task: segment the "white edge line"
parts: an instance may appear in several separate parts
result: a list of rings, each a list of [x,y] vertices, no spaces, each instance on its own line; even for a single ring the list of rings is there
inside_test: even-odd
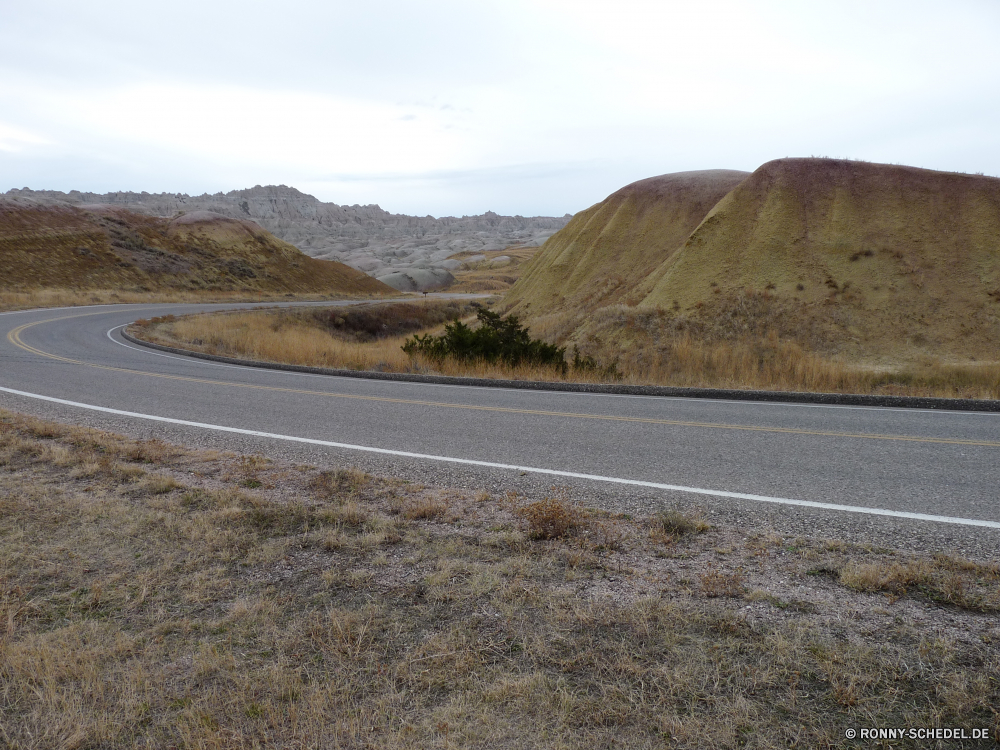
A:
[[[88,410],[141,419],[223,432],[365,452],[434,461],[501,469],[634,486],[693,494],[785,505],[933,522],[1000,529],[1000,522],[984,520],[934,515],[860,506],[853,506],[682,486],[543,468],[514,465],[357,445],[197,422],[133,412],[66,400],[3,387],[0,391],[20,396]]]

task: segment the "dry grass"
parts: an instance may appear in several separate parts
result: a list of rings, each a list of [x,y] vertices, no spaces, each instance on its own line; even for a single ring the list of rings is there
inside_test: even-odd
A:
[[[939,555],[931,559],[910,559],[903,562],[853,563],[840,570],[839,582],[857,591],[873,592],[880,591],[899,596],[904,595],[910,590],[914,590],[935,601],[988,612],[1000,612],[1000,591],[997,586],[1000,575],[1000,564],[983,565],[955,559],[945,555]]]
[[[989,362],[960,364],[931,359],[901,367],[858,366],[836,356],[818,354],[788,337],[795,326],[762,295],[750,294],[729,300],[728,306],[707,315],[692,316],[636,310],[619,306],[604,309],[577,332],[580,352],[598,364],[589,370],[570,369],[566,375],[552,367],[490,365],[481,363],[433,362],[421,356],[410,357],[400,350],[407,335],[386,336],[369,342],[359,341],[360,334],[332,329],[328,319],[340,320],[344,310],[268,311],[192,316],[143,329],[137,335],[172,345],[236,357],[335,368],[548,381],[609,382],[606,366],[614,362],[619,382],[630,384],[974,398],[1000,398],[1000,364]],[[568,330],[555,318],[541,320],[531,331],[545,340],[559,340]],[[366,326],[385,314],[387,331],[399,323],[389,304],[367,307]],[[823,331],[809,329],[813,341],[822,341]],[[409,303],[400,307],[437,306],[441,303]],[[466,309],[453,304],[449,307],[461,314]],[[422,330],[432,332],[440,330],[433,326]]]
[[[529,536],[534,539],[560,539],[577,534],[585,524],[578,508],[573,507],[564,497],[550,497],[523,506],[517,509],[516,513],[525,520],[528,528]]]
[[[659,535],[666,535],[667,540],[689,534],[703,533],[711,529],[711,525],[700,516],[695,516],[676,509],[660,511],[651,520],[651,526],[654,532]]]
[[[839,747],[849,726],[998,727],[1000,628],[980,602],[996,600],[997,566],[942,557],[901,559],[832,540],[793,539],[722,529],[651,539],[648,520],[633,521],[580,508],[558,491],[559,509],[580,524],[573,535],[531,541],[519,528],[537,514],[530,500],[415,486],[342,467],[322,471],[258,457],[208,454],[0,413],[0,741],[8,748],[119,747],[629,747],[730,748]],[[946,576],[981,598],[942,601],[919,584]],[[604,547],[589,531],[614,526],[618,545]],[[249,474],[262,484],[252,491],[240,486]],[[407,511],[446,505],[445,514]],[[892,597],[866,591],[890,586]]]
[[[419,331],[440,332],[441,326],[434,325],[421,329],[402,325],[392,305],[371,306],[367,317],[384,316],[389,335],[366,342],[358,331],[333,327],[329,321],[346,320],[344,309],[297,311],[276,310],[196,315],[150,324],[145,321],[129,330],[133,335],[163,344],[228,356],[321,367],[408,373],[438,373],[448,375],[520,379],[560,379],[562,374],[550,367],[532,366],[511,367],[501,364],[445,362],[435,362],[421,355],[409,356],[402,351],[402,345],[411,333]],[[433,311],[439,307],[474,319],[474,307],[452,303],[418,302],[397,305],[404,308],[426,308],[427,312],[418,319],[435,319]],[[390,335],[397,327],[406,331],[401,335]]]
[[[456,280],[446,291],[451,292],[481,293],[485,292],[503,294],[516,282],[531,259],[536,255],[540,248],[536,246],[525,247],[521,246],[511,246],[503,250],[478,253],[461,253],[451,257],[456,260],[463,261],[467,258],[485,254],[486,260],[466,263],[452,272]],[[491,265],[494,259],[503,256],[509,257],[511,262],[498,266]]]
[[[573,342],[582,354],[602,363],[616,361],[624,382],[691,387],[708,387],[975,398],[1000,398],[1000,364],[990,359],[983,361],[956,360],[942,356],[927,356],[895,363],[862,358],[837,351],[836,336],[822,316],[805,316],[765,290],[718,297],[711,305],[690,313],[670,310],[641,310],[620,305],[605,307],[584,321],[562,313],[535,320],[532,331],[546,340]]]

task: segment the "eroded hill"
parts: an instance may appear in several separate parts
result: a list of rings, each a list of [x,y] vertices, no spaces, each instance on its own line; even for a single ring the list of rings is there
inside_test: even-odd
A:
[[[587,314],[597,308],[621,302],[678,250],[709,211],[750,173],[731,170],[707,170],[663,175],[633,183],[616,192],[600,203],[575,215],[567,226],[551,237],[534,257],[506,298],[509,304],[534,318],[548,314]]]
[[[340,263],[313,259],[252,223],[207,212],[194,212],[169,220],[105,206],[42,205],[28,199],[0,199],[0,277],[4,291],[26,291],[43,289],[205,292],[266,292],[368,294],[394,293],[374,278]]]
[[[931,357],[951,362],[996,360],[1000,337],[1000,179],[862,162],[822,159],[784,159],[770,162],[735,182],[710,205],[711,193],[699,202],[690,193],[653,191],[643,182],[633,184],[577,217],[542,248],[528,272],[512,289],[507,304],[550,336],[605,356],[641,357],[651,366],[675,356],[678,339],[703,343],[772,338],[794,342],[805,350],[875,365],[917,361]],[[654,178],[662,184],[682,174]]]

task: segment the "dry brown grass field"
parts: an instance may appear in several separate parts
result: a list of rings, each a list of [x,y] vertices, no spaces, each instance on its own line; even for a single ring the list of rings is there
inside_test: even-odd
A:
[[[989,728],[995,740],[1000,726],[1000,568],[991,564],[932,554],[913,555],[816,538],[782,538],[767,531],[711,527],[693,506],[634,519],[578,507],[564,489],[536,502],[511,494],[470,493],[370,476],[346,466],[309,467],[253,456],[198,451],[0,412],[0,742],[11,748],[253,747],[504,748],[821,748],[874,746],[843,740],[847,728],[878,726]]]
[[[457,303],[421,302],[365,306],[369,330],[380,330],[385,319],[385,336],[357,336],[345,322],[339,329],[329,324],[345,314],[343,310],[278,310],[202,315],[132,327],[132,333],[159,343],[228,356],[321,367],[530,380],[561,380],[680,386],[1000,399],[1000,366],[993,362],[948,364],[934,358],[897,368],[859,366],[842,358],[820,355],[781,335],[782,326],[797,325],[798,319],[787,320],[768,296],[752,295],[732,298],[730,310],[709,319],[617,306],[602,309],[593,317],[592,326],[580,339],[578,352],[594,358],[595,366],[563,373],[551,367],[495,365],[452,361],[436,362],[402,353],[401,345],[409,335],[420,331],[438,332],[443,322],[456,317],[474,321],[475,307]],[[545,318],[532,328],[532,334],[553,342],[566,335]],[[400,332],[391,321],[402,316],[414,324]],[[601,359],[609,350],[621,353],[614,359]],[[425,309],[424,316],[407,311]]]
[[[141,338],[163,344],[214,354],[272,362],[344,369],[536,380],[559,379],[561,375],[550,367],[493,365],[486,363],[434,362],[421,355],[409,356],[402,351],[402,343],[414,333],[439,332],[445,322],[457,318],[474,321],[476,308],[470,303],[420,301],[356,307],[347,312],[343,308],[298,310],[277,309],[189,316],[173,319],[141,320],[128,331]],[[352,322],[351,315],[369,317],[379,335],[368,334],[366,321]],[[346,318],[349,322],[340,326],[330,323]]]

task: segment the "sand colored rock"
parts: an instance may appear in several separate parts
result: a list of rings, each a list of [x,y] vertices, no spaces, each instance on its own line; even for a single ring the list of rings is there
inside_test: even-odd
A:
[[[399,291],[408,292],[421,292],[445,288],[455,281],[454,277],[447,269],[439,268],[410,268],[404,271],[396,271],[376,277],[379,281]]]

